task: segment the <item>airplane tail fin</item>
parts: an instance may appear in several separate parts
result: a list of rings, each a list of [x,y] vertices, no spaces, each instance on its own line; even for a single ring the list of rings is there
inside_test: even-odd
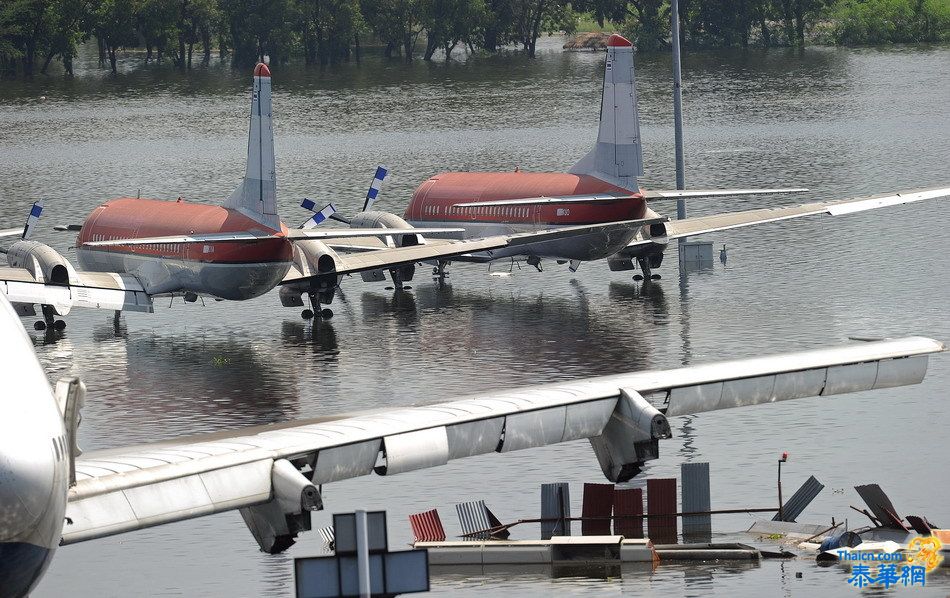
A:
[[[255,67],[254,71],[246,170],[244,179],[227,200],[224,205],[229,208],[237,210],[263,225],[275,230],[280,230],[280,220],[277,213],[276,198],[276,173],[274,151],[274,140],[272,122],[271,73],[267,65],[260,63]]]
[[[569,170],[574,174],[587,174],[634,192],[639,191],[637,177],[643,176],[643,165],[633,57],[633,47],[630,41],[615,33],[608,40],[598,138],[594,148]]]

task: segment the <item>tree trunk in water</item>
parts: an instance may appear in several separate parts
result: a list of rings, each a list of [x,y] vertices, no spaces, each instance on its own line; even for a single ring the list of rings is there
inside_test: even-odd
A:
[[[43,65],[41,69],[41,74],[45,75],[53,58],[57,54],[54,52],[49,52],[46,57]]]
[[[760,26],[763,43],[765,48],[769,48],[771,44],[770,32],[767,25],[765,18],[760,16]]]
[[[411,33],[405,33],[403,40],[403,46],[405,55],[405,59],[407,62],[412,60],[413,56],[413,41]]]
[[[536,43],[540,33],[540,26],[543,14],[544,6],[544,0],[538,0],[536,12],[531,28],[530,36],[530,44],[528,50],[528,54],[529,58],[535,58],[536,52]]]
[[[203,48],[203,63],[207,65],[210,61],[211,55],[211,37],[209,29],[207,27],[203,27],[201,31],[201,35]]]
[[[804,48],[805,44],[804,39],[805,19],[802,4],[802,0],[795,0],[795,22],[796,44],[799,48]]]
[[[784,26],[788,45],[794,45],[794,29],[793,25],[791,3],[794,0],[782,0],[782,6]]]
[[[148,63],[151,59],[153,54],[153,47],[151,43],[147,41],[146,46],[146,50],[147,50],[145,58],[145,63],[148,64]]]
[[[190,69],[192,68],[192,60],[194,43],[189,42],[187,52],[187,68]]]
[[[117,63],[116,55],[117,47],[111,46],[111,45],[107,47],[108,56],[111,68],[112,74],[117,74],[117,70],[116,61]]]
[[[359,35],[358,33],[354,33],[354,45],[356,62],[359,63],[361,58],[361,51]]]
[[[438,43],[434,35],[431,35],[427,37],[426,49],[424,53],[424,61],[431,61],[432,57],[434,53],[438,47]]]
[[[453,51],[457,44],[457,42],[450,43],[452,44],[447,43],[445,47],[445,61],[447,62],[451,60],[451,55]]]
[[[106,48],[105,44],[101,38],[97,37],[98,55],[98,63],[99,67],[104,66],[106,58]]]

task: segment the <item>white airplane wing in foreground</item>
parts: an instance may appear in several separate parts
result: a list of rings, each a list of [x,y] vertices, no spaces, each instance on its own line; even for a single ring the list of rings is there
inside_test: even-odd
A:
[[[756,209],[752,210],[695,217],[670,221],[666,226],[667,235],[664,239],[671,239],[796,218],[820,214],[829,214],[834,216],[950,196],[950,187],[939,187],[826,202],[818,202],[782,207]],[[638,238],[631,242],[627,249],[631,249],[659,241],[658,239]]]
[[[323,508],[317,486],[369,474],[388,475],[443,465],[448,461],[485,453],[506,452],[587,438],[607,478],[623,482],[637,473],[644,462],[658,457],[658,441],[671,436],[667,417],[800,398],[888,388],[922,382],[930,354],[946,350],[942,343],[922,336],[854,344],[833,348],[693,366],[671,370],[638,372],[485,393],[446,403],[300,421],[143,446],[88,452],[75,462],[75,484],[69,489],[63,545],[238,508],[263,550],[275,552],[290,546],[298,532],[310,529],[308,511]]]

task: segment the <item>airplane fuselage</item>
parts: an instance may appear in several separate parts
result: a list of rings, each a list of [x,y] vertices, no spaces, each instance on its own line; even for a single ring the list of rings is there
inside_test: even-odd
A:
[[[61,538],[65,511],[68,479],[68,444],[62,416],[53,397],[47,378],[34,356],[32,344],[22,328],[10,304],[5,300],[0,300],[0,336],[4,341],[6,350],[0,364],[0,376],[6,386],[0,397],[0,524],[0,596],[26,596],[39,581],[49,564]]]
[[[188,292],[231,300],[244,300],[264,294],[272,289],[283,279],[292,264],[293,252],[291,241],[281,236],[238,242],[160,243],[140,245],[92,246],[86,243],[121,239],[257,231],[274,233],[239,211],[216,205],[206,205],[187,202],[129,198],[119,198],[97,207],[87,218],[76,241],[77,256],[83,270],[127,273],[136,277],[149,294]]]
[[[469,172],[443,173],[432,177],[417,188],[405,212],[404,219],[414,226],[440,226],[465,228],[465,232],[442,235],[457,238],[476,238],[526,232],[569,226],[639,219],[647,217],[646,201],[627,190],[591,176],[565,173],[531,173],[517,172]],[[621,249],[628,242],[599,232],[567,239],[524,245],[506,252],[494,252],[495,259],[522,255],[586,261],[604,258]],[[589,195],[599,193],[620,193],[634,196],[607,202],[586,202],[530,205],[459,207],[459,203],[498,201],[526,198]]]

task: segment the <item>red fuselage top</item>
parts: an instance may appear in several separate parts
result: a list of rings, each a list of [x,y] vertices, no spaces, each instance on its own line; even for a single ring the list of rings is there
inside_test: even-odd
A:
[[[405,212],[405,219],[411,221],[470,222],[475,221],[505,224],[581,225],[643,218],[646,210],[645,200],[637,194],[588,175],[578,175],[566,173],[532,173],[516,172],[466,172],[444,173],[433,176],[417,188]],[[606,202],[587,202],[459,209],[452,206],[459,203],[494,201],[529,198],[595,194],[598,193],[624,193],[635,197]]]
[[[274,232],[237,211],[219,206],[176,201],[129,198],[120,198],[106,202],[92,211],[84,223],[76,242],[77,249],[89,242],[121,239],[251,231]],[[290,262],[293,256],[292,243],[284,237],[286,229],[283,225],[275,238],[241,242],[224,242],[102,246],[85,248],[105,251],[215,263],[249,263]]]

